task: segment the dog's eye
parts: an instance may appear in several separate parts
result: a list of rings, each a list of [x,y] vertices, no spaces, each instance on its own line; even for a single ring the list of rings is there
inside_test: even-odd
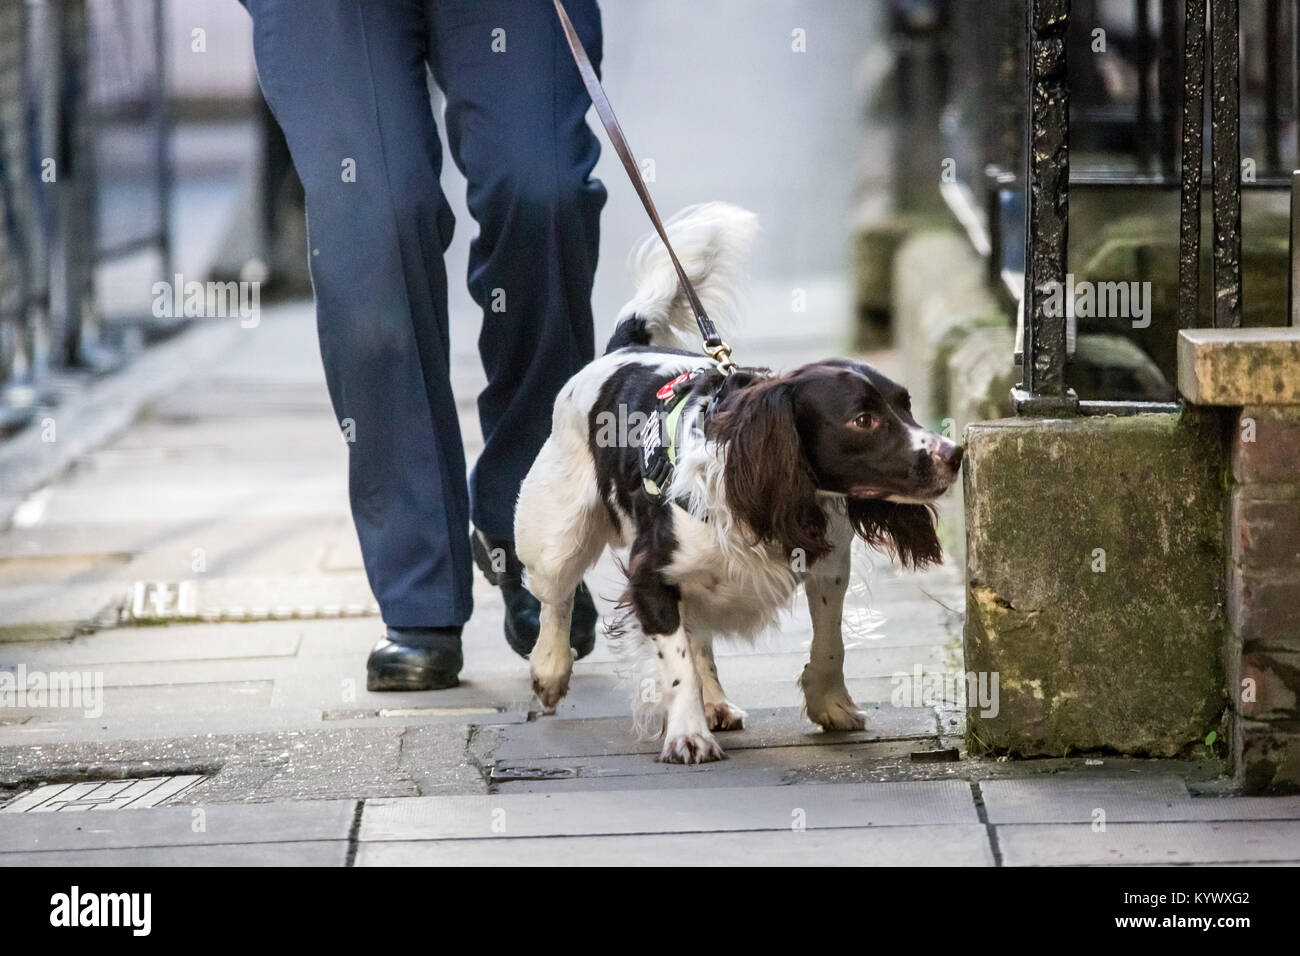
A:
[[[851,425],[864,430],[874,430],[879,424],[879,420],[867,413],[863,413],[852,420]]]

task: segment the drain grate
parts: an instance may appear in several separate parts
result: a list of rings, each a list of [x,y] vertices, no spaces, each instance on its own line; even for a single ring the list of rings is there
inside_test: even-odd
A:
[[[127,597],[122,616],[125,622],[138,624],[184,622],[305,620],[366,617],[378,616],[379,609],[363,575],[337,575],[329,577],[299,575],[284,577],[213,578],[205,580],[137,581]]]
[[[322,711],[322,720],[347,720],[375,718],[457,717],[480,716],[493,716],[507,712],[503,707],[422,707],[367,709],[361,708]]]
[[[77,812],[81,811],[134,809],[154,807],[190,789],[203,779],[203,775],[173,775],[157,777],[49,784],[21,794],[0,808],[0,813],[15,812]]]

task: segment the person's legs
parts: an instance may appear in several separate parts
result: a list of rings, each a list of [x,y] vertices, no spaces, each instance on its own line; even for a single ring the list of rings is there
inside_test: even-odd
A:
[[[599,154],[599,142],[584,120],[590,104],[549,0],[429,0],[431,67],[447,98],[446,126],[453,157],[468,181],[468,205],[481,230],[470,250],[468,288],[485,315],[478,345],[489,384],[477,399],[485,444],[471,477],[472,523],[490,539],[512,539],[514,506],[523,479],[549,433],[553,402],[563,384],[594,357],[591,293],[597,256],[599,215],[606,196],[604,186],[590,175]],[[594,0],[570,0],[566,7],[597,66],[601,48],[600,14]]]
[[[594,357],[590,299],[598,248],[599,215],[605,200],[604,186],[590,175],[599,154],[599,142],[584,121],[589,102],[549,0],[429,0],[430,66],[447,99],[446,126],[453,157],[468,181],[468,205],[481,230],[470,248],[469,288],[484,315],[478,346],[489,384],[477,400],[485,444],[470,481],[475,556],[489,581],[501,587],[505,602],[505,635],[516,652],[528,657],[538,637],[540,605],[523,587],[521,566],[513,547],[514,509],[521,484],[549,433],[554,399],[566,381]],[[596,612],[585,584],[575,594],[570,641],[579,658],[594,648]],[[570,0],[570,14],[595,63],[599,64],[601,41],[600,15],[595,0]]]
[[[448,326],[444,258],[454,221],[439,185],[441,158],[426,82],[427,34],[425,0],[377,3],[372,0],[250,0],[259,77],[268,102],[283,129],[306,193],[311,267],[323,360],[331,398],[350,451],[350,498],[367,574],[389,628],[459,627],[471,614],[471,561],[467,539],[469,515],[463,448],[448,373]]]

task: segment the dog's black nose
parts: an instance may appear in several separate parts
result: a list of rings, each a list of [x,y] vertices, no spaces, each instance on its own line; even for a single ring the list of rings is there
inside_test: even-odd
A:
[[[944,441],[935,452],[935,457],[940,465],[954,471],[958,469],[963,457],[963,449],[961,445],[950,441]]]

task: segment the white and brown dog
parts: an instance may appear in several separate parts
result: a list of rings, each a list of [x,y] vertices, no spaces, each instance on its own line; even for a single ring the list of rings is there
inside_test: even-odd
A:
[[[800,678],[808,718],[828,730],[862,729],[866,719],[844,686],[841,619],[854,533],[910,567],[921,567],[942,560],[931,503],[955,481],[963,452],[959,445],[915,423],[906,390],[864,364],[832,358],[783,374],[743,367],[726,377],[704,355],[676,347],[692,343],[696,327],[663,244],[652,234],[633,253],[637,295],[625,306],[606,353],[569,380],[556,401],[551,434],[523,483],[516,513],[516,542],[531,591],[541,602],[540,636],[530,660],[533,688],[545,707],[553,707],[568,689],[573,664],[568,628],[575,588],[606,547],[629,547],[624,606],[658,672],[654,706],[663,725],[662,761],[695,763],[724,756],[712,732],[741,728],[745,713],[728,700],[719,681],[711,647],[715,636],[753,637],[772,625],[803,583],[814,623],[810,659]],[[723,325],[732,316],[756,226],[754,214],[720,202],[686,208],[668,223],[669,235],[710,316]]]

